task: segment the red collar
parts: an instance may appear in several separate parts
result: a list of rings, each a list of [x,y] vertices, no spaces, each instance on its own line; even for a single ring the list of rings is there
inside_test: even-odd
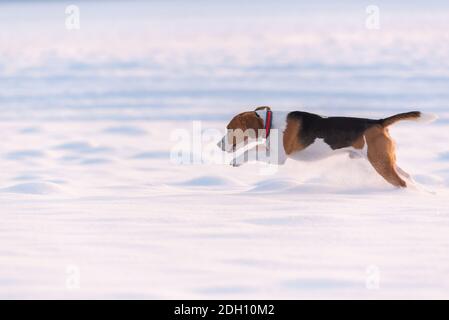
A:
[[[268,138],[269,137],[272,125],[272,112],[271,110],[267,110],[265,120],[265,126],[266,138]]]

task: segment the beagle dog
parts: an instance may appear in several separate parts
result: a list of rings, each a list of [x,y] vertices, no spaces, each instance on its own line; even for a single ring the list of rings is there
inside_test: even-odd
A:
[[[375,120],[371,119],[346,117],[323,117],[316,114],[301,111],[285,112],[272,112],[269,106],[259,107],[252,111],[240,113],[233,118],[227,126],[228,132],[218,144],[222,150],[230,153],[236,151],[253,142],[260,142],[232,160],[232,166],[238,166],[250,160],[264,161],[268,163],[283,165],[288,158],[305,161],[312,161],[322,159],[337,154],[346,153],[352,158],[366,158],[378,173],[388,182],[394,186],[404,188],[408,186],[405,180],[412,181],[410,175],[396,165],[395,144],[389,134],[388,126],[403,120],[434,120],[417,111],[398,114],[384,119]]]

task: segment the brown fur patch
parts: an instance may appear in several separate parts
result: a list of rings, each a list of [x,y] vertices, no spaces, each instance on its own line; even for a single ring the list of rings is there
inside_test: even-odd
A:
[[[368,159],[377,172],[387,181],[391,184],[398,187],[407,187],[406,182],[400,178],[396,170],[396,159],[394,143],[389,135],[388,130],[384,129],[381,125],[378,125],[366,130],[365,135],[368,147]]]
[[[227,127],[228,131],[228,141],[232,141],[232,144],[234,148],[239,144],[243,142],[248,140],[248,135],[254,138],[258,138],[259,130],[264,130],[264,124],[262,119],[254,112],[246,112],[239,114],[233,118]],[[235,131],[240,129],[242,134]],[[246,131],[250,129],[252,131]]]
[[[365,145],[365,142],[364,135],[362,135],[351,145],[356,149],[363,149]]]
[[[264,128],[264,124],[262,119],[254,112],[245,112],[240,114],[239,114],[233,118],[229,124],[228,123],[227,129],[234,130],[239,129],[243,131],[250,129],[257,131]]]
[[[287,119],[287,123],[286,128],[283,134],[283,143],[284,149],[287,155],[289,155],[293,153],[304,149],[306,147],[299,141],[300,121],[296,119]]]

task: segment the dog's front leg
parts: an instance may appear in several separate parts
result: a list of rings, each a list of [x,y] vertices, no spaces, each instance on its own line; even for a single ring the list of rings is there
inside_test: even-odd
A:
[[[240,166],[245,163],[252,161],[261,161],[266,162],[269,160],[269,156],[267,153],[267,149],[265,145],[257,145],[252,148],[246,151],[233,159],[231,163],[232,166],[236,167]]]

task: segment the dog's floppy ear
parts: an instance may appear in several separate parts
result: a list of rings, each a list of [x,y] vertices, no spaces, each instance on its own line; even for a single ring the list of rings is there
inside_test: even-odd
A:
[[[228,125],[227,128],[232,130],[239,129],[243,131],[250,129],[256,130],[263,129],[264,126],[262,118],[258,116],[258,114],[254,111],[248,111],[250,112],[245,112],[241,113],[234,117]]]
[[[262,129],[264,128],[264,124],[262,118],[255,112],[248,112],[244,117],[244,129],[251,129],[255,131],[257,137],[257,131]]]
[[[268,106],[259,106],[261,107],[257,107],[254,111],[265,110],[271,111],[271,108]]]

